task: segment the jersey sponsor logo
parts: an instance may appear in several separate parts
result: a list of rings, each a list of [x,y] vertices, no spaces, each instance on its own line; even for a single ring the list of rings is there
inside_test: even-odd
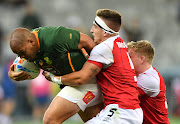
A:
[[[125,42],[116,42],[119,48],[127,48],[127,44],[126,46]]]
[[[91,91],[90,91],[88,91],[84,97],[83,100],[87,105],[95,96]]]

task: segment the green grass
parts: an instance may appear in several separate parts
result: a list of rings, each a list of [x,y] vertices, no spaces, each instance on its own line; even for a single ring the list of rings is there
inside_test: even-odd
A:
[[[22,121],[20,122],[16,122],[13,124],[44,124],[40,122],[39,123],[37,122],[32,122]],[[67,121],[69,122],[65,122],[62,124],[82,124],[84,123],[78,122],[73,122]]]
[[[20,120],[22,121],[18,120],[20,121],[15,121],[14,124],[44,124],[41,122],[37,122],[29,120]],[[171,123],[172,124],[180,124],[180,117],[171,117],[169,118]],[[68,120],[63,123],[64,124],[83,124],[81,120],[80,122],[77,121]]]
[[[169,120],[170,118],[170,123],[173,124],[180,124],[180,117],[170,117]]]
[[[44,124],[42,122],[38,122],[30,121],[17,121],[13,123],[16,124]],[[67,121],[62,124],[84,124],[82,122],[74,121]]]
[[[13,121],[14,123],[12,124],[43,124],[43,122],[41,120],[37,121],[34,120],[30,117],[20,117],[12,119],[15,121]],[[74,116],[72,119],[72,117],[65,121],[63,124],[83,124],[83,123],[79,116],[75,115],[77,116]]]

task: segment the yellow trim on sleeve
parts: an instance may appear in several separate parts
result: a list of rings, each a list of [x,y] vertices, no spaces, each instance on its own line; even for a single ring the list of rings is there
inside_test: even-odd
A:
[[[70,55],[70,52],[68,50],[68,57],[69,63],[73,72],[75,72],[75,70],[72,63]]]

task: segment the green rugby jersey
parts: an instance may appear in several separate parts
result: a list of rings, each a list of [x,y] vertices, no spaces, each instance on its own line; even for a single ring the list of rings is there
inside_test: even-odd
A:
[[[78,45],[80,41],[80,32],[79,32],[75,30],[60,26],[58,27],[42,27],[32,30],[36,37],[39,42],[40,50],[41,51],[37,53],[35,57],[35,62],[38,66],[44,70],[48,71],[56,75],[62,75],[70,73],[75,71],[79,71],[83,66],[86,61],[86,59],[84,55],[81,50],[78,50]]]

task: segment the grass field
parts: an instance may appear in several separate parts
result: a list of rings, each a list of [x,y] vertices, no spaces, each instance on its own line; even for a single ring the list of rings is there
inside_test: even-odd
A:
[[[15,124],[42,124],[42,122],[35,122],[31,120],[26,120],[20,121],[20,120],[13,123]],[[180,124],[180,117],[170,117],[170,120],[171,124]],[[81,121],[77,121],[76,119],[76,121],[68,120],[62,124],[83,124]]]
[[[29,121],[25,120],[27,121],[17,121],[12,124],[44,124],[41,122],[36,122],[28,120]],[[74,121],[67,121],[62,124],[84,124],[82,122]]]
[[[171,124],[180,124],[180,117],[170,117],[170,120]]]
[[[43,124],[42,121],[36,121],[32,119],[33,118],[29,116],[26,116],[22,117],[16,117],[12,120],[14,120],[14,123],[12,124]],[[64,124],[83,124],[83,123],[78,114],[75,115],[63,123]]]
[[[42,123],[38,122],[40,123],[36,122],[32,122],[23,121],[19,122],[15,122],[14,124],[44,124]],[[81,122],[77,122],[67,121],[69,122],[65,122],[62,124],[84,124]]]

